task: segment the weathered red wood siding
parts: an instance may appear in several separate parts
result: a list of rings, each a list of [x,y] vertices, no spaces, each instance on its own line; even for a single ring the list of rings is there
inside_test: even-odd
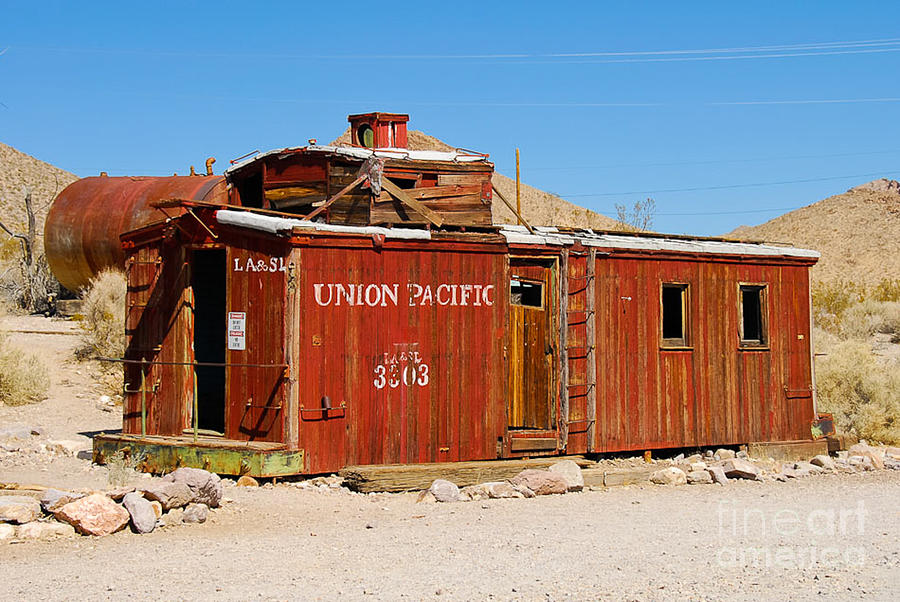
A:
[[[628,258],[612,256],[597,259],[597,414],[595,448],[597,452],[744,443],[752,441],[809,439],[813,411],[809,343],[808,266],[797,263],[744,260]],[[661,349],[660,289],[663,282],[688,283],[688,349]],[[740,348],[739,284],[744,283],[765,283],[768,345],[762,349]],[[579,451],[583,444],[573,436],[568,451]],[[580,416],[581,410],[575,403],[572,415]]]
[[[285,343],[285,309],[286,287],[293,272],[290,261],[290,245],[288,241],[269,237],[240,235],[227,232],[227,312],[246,312],[246,350],[227,350],[226,361],[233,366],[227,369],[226,438],[241,440],[283,441],[286,370],[282,367],[287,365]]]
[[[164,362],[145,367],[146,434],[159,435],[179,435],[187,427],[190,415],[181,400],[191,398],[192,378],[190,368],[165,363],[191,361],[190,339],[185,335],[190,324],[188,287],[189,279],[185,261],[186,253],[184,247],[163,243],[162,239],[152,239],[128,250],[126,257],[126,274],[128,282],[126,297],[126,359]],[[123,427],[124,433],[141,435],[141,365],[126,363]]]
[[[296,254],[299,313],[299,446],[306,451],[307,472],[333,471],[345,465],[453,461],[497,457],[498,440],[505,435],[505,362],[502,351],[508,316],[508,292],[505,247],[494,244],[387,241],[379,251],[371,239],[315,237],[299,238]],[[455,306],[448,288],[437,289],[442,285],[481,285],[479,300],[471,290],[466,305],[461,305],[462,291],[457,287]],[[350,303],[330,285],[366,285]],[[397,287],[397,304],[377,291],[373,286]],[[422,286],[422,294],[410,298],[409,285]],[[322,410],[322,397],[329,397],[333,410]],[[425,298],[427,285],[433,296],[430,302]],[[316,285],[322,285],[316,298]]]

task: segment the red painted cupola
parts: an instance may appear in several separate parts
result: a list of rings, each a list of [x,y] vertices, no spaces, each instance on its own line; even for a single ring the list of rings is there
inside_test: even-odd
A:
[[[409,119],[409,114],[400,114],[376,112],[348,116],[351,133],[351,144],[367,148],[407,148],[407,123]]]

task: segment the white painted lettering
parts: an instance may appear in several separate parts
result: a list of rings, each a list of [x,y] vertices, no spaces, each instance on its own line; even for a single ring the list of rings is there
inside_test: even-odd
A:
[[[493,285],[488,285],[483,288],[482,294],[482,298],[484,305],[489,306],[493,306],[493,301],[491,297],[491,294],[493,290]]]
[[[365,289],[365,304],[371,307],[377,306],[380,302],[381,298],[381,290],[379,286],[374,284],[369,284]],[[360,289],[362,289],[362,285],[360,285]]]
[[[437,289],[437,301],[439,305],[445,306],[450,304],[451,299],[449,298],[450,292],[450,285],[444,284],[440,284]],[[442,291],[446,292],[448,296],[443,300],[441,295]]]
[[[413,283],[408,283],[409,305],[411,307],[416,305],[423,292],[423,288],[421,285]]]
[[[331,284],[326,284],[317,283],[313,285],[314,287],[314,298],[318,305],[323,306],[327,306],[331,304],[332,299],[333,285]],[[323,300],[322,295],[322,289],[327,285],[328,293],[328,297],[327,301]]]
[[[432,290],[430,285],[425,285],[423,292],[422,299],[420,304],[429,306],[433,305],[433,299]]]
[[[397,306],[398,302],[398,284],[389,285],[385,284],[381,284],[381,296],[382,294],[381,306],[383,307],[387,306],[387,301],[390,300],[393,306]]]

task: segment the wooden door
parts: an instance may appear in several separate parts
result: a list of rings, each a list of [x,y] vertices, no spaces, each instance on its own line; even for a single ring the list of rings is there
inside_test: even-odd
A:
[[[547,263],[536,260],[510,259],[510,329],[508,423],[509,428],[548,430],[554,428],[553,395],[553,369],[556,350],[556,338],[553,326],[554,291],[552,285],[552,269]]]

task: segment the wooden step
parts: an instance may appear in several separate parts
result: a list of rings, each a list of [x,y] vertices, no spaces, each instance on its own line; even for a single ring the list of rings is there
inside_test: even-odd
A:
[[[493,481],[499,481],[512,478],[525,469],[545,469],[559,461],[569,458],[583,467],[592,466],[593,462],[581,456],[555,456],[537,458],[401,465],[384,465],[352,466],[342,469],[339,474],[349,488],[362,492],[396,492],[427,489],[435,479],[445,479],[454,483],[460,487]]]

